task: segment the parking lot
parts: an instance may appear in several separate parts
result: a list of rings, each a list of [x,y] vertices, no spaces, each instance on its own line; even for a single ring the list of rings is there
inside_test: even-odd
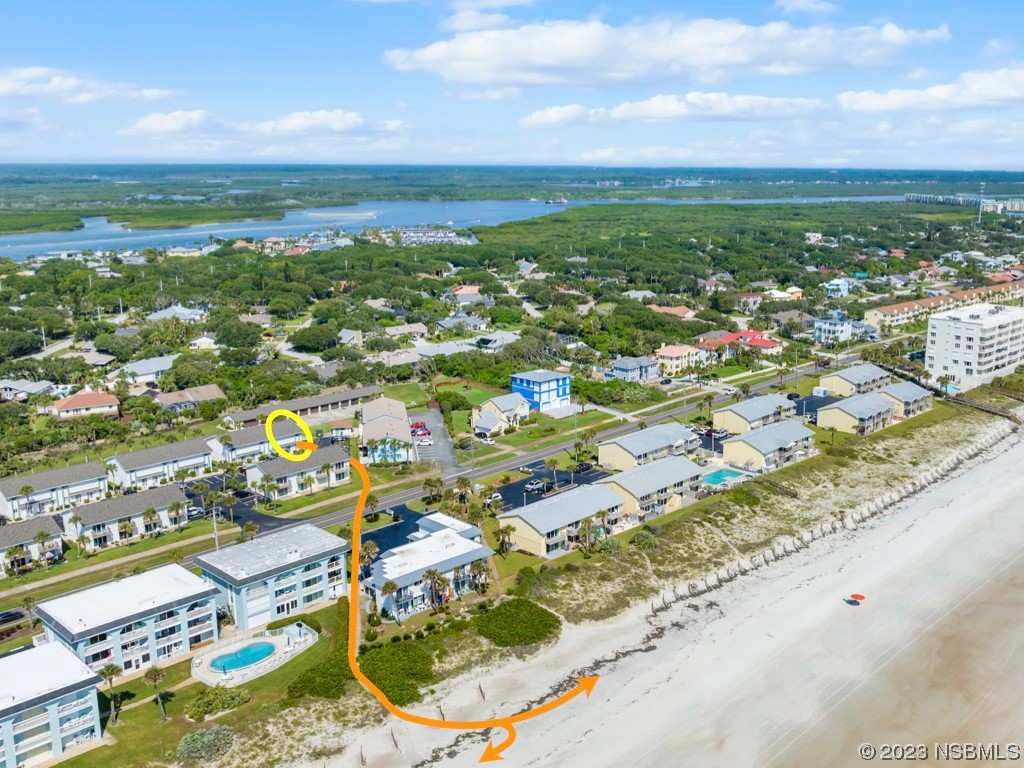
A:
[[[427,462],[437,462],[440,467],[442,477],[447,477],[459,470],[455,449],[446,427],[440,410],[432,409],[425,411],[418,411],[409,415],[410,424],[420,421],[425,422],[431,433],[430,438],[434,444],[430,446],[417,446],[419,460]]]
[[[821,397],[811,396],[807,396],[795,401],[797,417],[806,417],[816,422],[818,409],[839,401],[844,398],[829,396]]]

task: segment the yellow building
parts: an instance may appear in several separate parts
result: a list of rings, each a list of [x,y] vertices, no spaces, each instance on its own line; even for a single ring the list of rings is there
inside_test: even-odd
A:
[[[912,382],[902,381],[882,387],[877,393],[893,401],[896,406],[894,417],[897,421],[908,418],[931,409],[932,405],[932,392]]]
[[[723,458],[727,463],[740,467],[770,471],[807,457],[813,453],[813,431],[795,421],[780,421],[727,439],[722,442]]]
[[[689,428],[673,422],[638,431],[602,442],[598,446],[598,462],[603,468],[622,472],[667,456],[682,456],[697,449],[700,445],[700,440]]]
[[[654,354],[654,358],[658,363],[663,376],[677,376],[693,368],[699,367],[703,363],[706,353],[690,345],[673,345],[663,344]]]
[[[834,427],[839,431],[861,435],[871,434],[884,428],[893,422],[897,408],[896,403],[890,398],[876,392],[871,392],[850,397],[820,408],[817,415],[817,424],[820,428],[827,429]]]
[[[604,526],[610,528],[618,524],[622,511],[622,498],[612,490],[599,484],[581,486],[498,516],[502,526],[509,525],[515,529],[510,538],[512,549],[543,557],[556,557],[567,553],[580,542],[580,523],[588,517],[594,520],[595,529]]]
[[[700,488],[703,469],[681,455],[658,460],[600,480],[598,484],[611,488],[622,500],[623,515],[621,521],[625,527],[637,525],[651,518],[680,508],[686,494],[695,495]]]
[[[473,409],[473,433],[490,435],[501,434],[509,427],[519,427],[520,423],[529,416],[529,403],[521,394],[514,393],[494,397]]]
[[[795,415],[795,403],[783,396],[774,394],[756,397],[725,406],[713,413],[713,426],[717,429],[723,429],[732,434],[740,434]]]
[[[868,363],[854,366],[822,376],[819,384],[826,389],[829,395],[847,397],[872,391],[882,387],[891,382],[891,375],[883,369]]]

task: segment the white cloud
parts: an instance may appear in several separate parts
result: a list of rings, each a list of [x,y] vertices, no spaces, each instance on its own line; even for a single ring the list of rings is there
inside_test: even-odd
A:
[[[805,12],[806,13],[833,13],[839,10],[839,6],[826,0],[775,0],[775,7],[780,9],[787,13]]]
[[[240,126],[241,130],[267,134],[335,133],[348,131],[360,127],[365,122],[359,113],[338,109],[334,110],[300,111],[259,123],[247,123]]]
[[[504,88],[487,89],[479,91],[464,91],[449,95],[453,95],[460,100],[473,101],[495,101],[508,100],[518,98],[521,94],[521,89],[514,87],[502,87]]]
[[[444,28],[456,31],[468,31],[492,29],[506,27],[511,23],[511,19],[506,15],[498,13],[486,13],[471,9],[456,12],[441,24]]]
[[[989,58],[994,58],[1003,57],[1010,53],[1013,48],[1013,44],[1008,40],[1003,38],[994,38],[988,40],[983,50],[983,55]]]
[[[399,131],[406,127],[406,122],[400,119],[391,119],[383,121],[382,126],[385,131]]]
[[[151,88],[139,88],[130,84],[109,82],[91,78],[87,78],[49,67],[23,67],[0,70],[0,98],[11,97],[33,97],[54,98],[69,104],[83,104],[103,99],[124,98],[151,101],[170,97],[174,92],[165,89]]]
[[[0,134],[29,131],[40,131],[49,128],[48,124],[37,109],[13,110],[0,110]]]
[[[964,72],[954,83],[941,84],[922,89],[893,89],[884,92],[874,91],[850,91],[839,94],[837,99],[841,107],[848,112],[876,112],[918,110],[948,110],[1005,106],[1024,101],[1024,68],[1008,68],[991,71]]]
[[[122,131],[122,135],[160,135],[185,133],[211,129],[219,125],[206,110],[178,110],[167,113],[152,113],[140,119],[130,128]]]
[[[523,118],[519,121],[521,126],[528,128],[545,127],[583,121],[588,115],[589,111],[582,105],[576,104],[549,107],[538,110]]]
[[[825,105],[817,99],[803,98],[783,98],[747,95],[733,95],[717,92],[690,92],[680,96],[659,94],[646,100],[622,103],[609,111],[611,118],[622,120],[666,121],[696,119],[775,119],[801,116],[820,109]]]
[[[664,19],[613,26],[598,20],[574,20],[531,23],[511,28],[463,32],[418,49],[395,49],[384,52],[386,61],[400,71],[430,71],[449,81],[492,85],[615,84],[656,77],[686,78],[704,80],[719,78],[728,71],[741,69],[763,74],[789,74],[825,68],[872,68],[891,64],[898,53],[908,47],[950,39],[946,25],[926,30],[905,29],[894,24],[840,28],[828,25],[797,27],[787,22],[771,22],[755,27],[733,19]]]

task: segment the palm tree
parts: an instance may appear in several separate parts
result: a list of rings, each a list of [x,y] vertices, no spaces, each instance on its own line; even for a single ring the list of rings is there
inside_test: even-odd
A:
[[[35,622],[35,618],[32,614],[36,604],[35,598],[29,595],[24,595],[19,604],[23,609],[33,625]]]
[[[396,582],[388,580],[383,584],[380,591],[384,601],[398,592],[400,589]],[[396,622],[400,623],[398,618],[397,603],[393,612]]]
[[[707,410],[709,420],[711,417],[711,407],[714,401],[715,397],[712,393],[707,393],[700,399],[703,403]]]
[[[122,520],[118,525],[119,540],[122,540],[131,536],[133,529],[133,523],[129,520]]]
[[[26,554],[24,547],[20,545],[16,545],[8,548],[5,552],[5,557],[14,571],[16,579],[20,579],[21,572],[19,567],[15,567],[14,563],[24,558]]]
[[[485,560],[475,560],[470,567],[470,572],[475,589],[480,590],[481,584],[487,582],[488,568]]]
[[[495,534],[499,548],[499,550],[503,557],[507,557],[507,554],[511,547],[511,536],[516,530],[515,526],[509,525],[497,527]]]
[[[176,525],[180,525],[183,511],[184,511],[184,505],[179,501],[175,501],[168,506],[168,513],[169,519],[173,521]]]
[[[205,513],[206,507],[206,499],[204,495],[210,488],[210,485],[205,482],[201,481],[192,486],[193,492],[198,495],[199,499],[200,507]]]
[[[117,706],[118,700],[113,691],[113,680],[123,674],[123,669],[119,666],[113,663],[107,663],[97,670],[97,674],[108,684],[110,704],[111,708],[111,726],[117,726],[118,708]]]
[[[472,490],[472,483],[469,478],[463,476],[458,478],[456,481],[455,488],[461,500],[464,501],[468,495]]]
[[[328,462],[323,463],[319,470],[327,476],[327,480],[328,490],[331,490],[331,477],[332,465]]]
[[[441,593],[451,582],[439,571],[435,569],[428,569],[423,574],[423,580],[429,587],[432,606],[436,607],[440,600]]]
[[[19,495],[25,497],[26,507],[28,504],[28,498],[34,491],[33,486],[27,484],[19,487]]]
[[[82,518],[78,514],[74,514],[69,517],[68,521],[71,525],[75,526],[75,531],[76,535],[81,533],[80,525],[82,522]]]
[[[143,678],[146,683],[153,686],[155,693],[155,698],[160,707],[161,713],[161,718],[160,722],[167,722],[166,712],[162,694],[159,690],[159,685],[165,676],[165,671],[157,666],[153,665],[145,671]]]
[[[377,508],[379,504],[379,499],[375,493],[369,493],[366,498],[364,507],[364,517],[371,522],[375,522],[378,517]],[[368,514],[365,513],[366,509],[370,510]]]
[[[169,558],[171,562],[175,564],[179,564],[183,561],[184,557],[183,553],[178,549],[173,549],[169,554]]]
[[[827,428],[830,433],[831,439],[831,445],[834,445],[835,436],[837,429],[835,426],[831,426]]]
[[[85,548],[89,543],[89,538],[84,534],[80,534],[75,540],[76,545],[78,550],[78,556],[80,559],[82,555]]]
[[[609,534],[607,525],[607,521],[610,513],[609,509],[603,509],[598,512],[597,516],[601,523],[601,528],[604,538],[608,538]]]
[[[251,520],[245,523],[242,529],[242,535],[244,539],[253,540],[259,532],[259,527],[257,523]]]
[[[379,547],[374,541],[368,541],[362,544],[360,554],[360,560],[362,567],[368,571],[373,561],[379,555]]]
[[[299,480],[299,485],[304,489],[308,488],[311,496],[314,482],[313,477],[309,475],[306,475]]]
[[[579,531],[583,552],[585,557],[589,557],[592,550],[594,530],[594,521],[592,517],[587,517],[580,522]]]
[[[34,535],[33,540],[38,546],[40,555],[44,562],[45,569],[48,570],[49,564],[49,560],[46,555],[45,545],[51,536],[44,531],[39,531]]]
[[[147,527],[160,519],[158,514],[155,508],[149,507],[143,513],[143,518],[144,526]]]
[[[552,475],[552,480],[554,484],[555,490],[558,490],[558,483],[557,474],[558,460],[554,456],[545,460],[544,463],[545,468],[551,471]]]
[[[233,492],[225,492],[220,495],[220,503],[221,503],[228,508],[230,521],[233,525],[233,508],[238,503],[238,499]]]
[[[740,385],[739,389],[742,394],[744,398],[748,398],[751,392],[751,385],[748,383],[744,383]]]
[[[264,475],[258,483],[258,490],[263,494],[266,499],[266,503],[271,507],[275,504],[274,499],[278,491],[278,486],[276,480],[268,475]]]

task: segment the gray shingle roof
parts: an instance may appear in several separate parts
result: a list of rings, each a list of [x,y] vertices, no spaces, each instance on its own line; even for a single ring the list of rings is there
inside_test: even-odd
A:
[[[724,440],[723,444],[740,442],[748,444],[763,455],[769,455],[779,449],[813,436],[813,431],[797,422],[788,420],[771,424]]]
[[[59,525],[56,516],[45,515],[28,520],[0,526],[0,551],[4,551],[8,548],[31,543],[38,532],[42,531],[52,536],[61,534],[62,530]]]
[[[877,392],[871,392],[853,396],[819,408],[819,414],[824,410],[838,409],[858,419],[873,417],[886,411],[894,410],[896,406],[892,401]]]
[[[519,393],[512,393],[494,397],[487,401],[492,403],[500,410],[504,413],[507,413],[514,410],[518,407],[525,404],[528,405],[528,401]]]
[[[642,497],[678,483],[702,477],[703,469],[686,458],[679,456],[671,456],[599,480],[600,484],[616,483],[637,498]]]
[[[260,462],[256,465],[260,470],[273,477],[280,477],[311,470],[317,470],[325,464],[333,464],[348,460],[350,455],[348,444],[337,443],[319,449],[302,461],[292,461],[282,457],[278,457]]]
[[[608,487],[598,484],[576,488],[518,509],[499,515],[499,519],[518,517],[543,535],[551,531],[557,530],[571,523],[596,515],[600,511],[622,506],[622,498]]]
[[[267,440],[265,423],[255,426],[215,435],[210,439],[218,439],[223,443],[227,443],[236,448],[260,443]],[[291,420],[278,419],[274,423],[272,429],[276,438],[288,437],[293,435],[302,434],[302,430]]]
[[[643,357],[621,357],[612,362],[613,369],[628,370],[634,370],[647,367],[657,366],[657,362],[650,358],[641,356]]]
[[[784,412],[795,412],[795,405],[784,396],[776,394],[770,394],[749,399],[725,406],[720,410],[733,412],[748,422],[756,421],[774,415],[780,405]]]
[[[213,453],[204,438],[194,438],[185,441],[172,443],[138,451],[118,455],[113,458],[123,469],[127,471],[160,464],[169,461]]]
[[[375,385],[336,392],[323,394],[276,403],[272,403],[253,409],[232,413],[224,415],[236,424],[243,423],[268,415],[275,410],[282,409],[295,411],[326,406],[376,396],[383,393],[379,386]]]
[[[888,372],[870,363],[853,366],[825,376],[836,376],[852,384],[857,385],[865,384],[878,379],[891,376]]]
[[[498,416],[492,412],[487,411],[479,414],[474,423],[474,429],[489,432],[502,423]]]
[[[20,495],[19,491],[25,485],[31,486],[36,492],[65,486],[94,479],[106,477],[106,468],[100,462],[89,462],[57,469],[49,470],[32,474],[9,477],[0,480],[0,494],[9,499]]]
[[[637,432],[608,440],[601,444],[616,444],[635,457],[642,456],[649,453],[663,449],[681,442],[685,443],[695,438],[691,430],[677,423],[668,423],[637,431]]]
[[[106,499],[101,501],[75,507],[72,513],[82,518],[82,525],[90,526],[141,514],[148,509],[161,510],[178,501],[187,507],[188,499],[177,484],[171,483],[150,490]]]

